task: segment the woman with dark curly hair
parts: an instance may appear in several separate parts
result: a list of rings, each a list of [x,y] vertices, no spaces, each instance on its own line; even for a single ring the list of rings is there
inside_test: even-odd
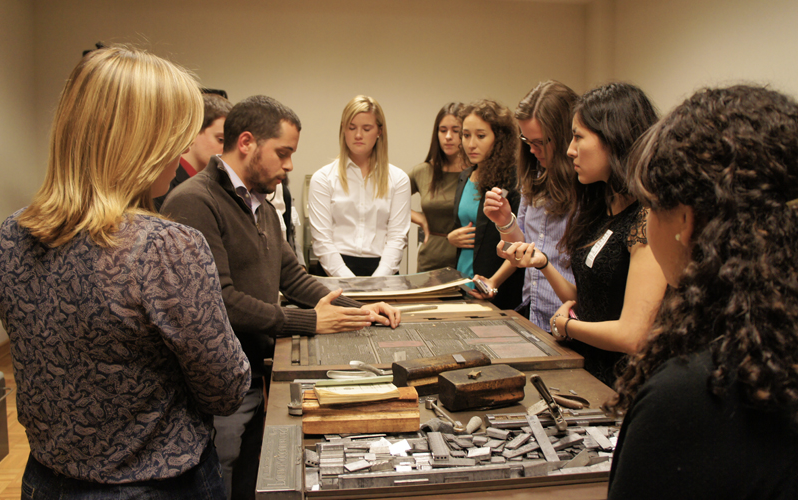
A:
[[[574,199],[564,236],[559,245],[569,256],[575,284],[571,284],[549,262],[548,256],[531,244],[513,244],[503,256],[517,259],[518,266],[539,268],[563,303],[551,319],[551,333],[560,340],[575,339],[570,346],[585,357],[585,369],[610,386],[615,380],[615,365],[627,353],[635,352],[648,330],[665,291],[666,282],[647,244],[645,227],[646,209],[630,195],[626,183],[627,158],[633,144],[657,119],[656,111],[642,90],[628,83],[613,83],[588,91],[576,102],[572,124],[573,137],[568,150],[578,181],[574,183]]]
[[[739,86],[699,91],[657,124],[636,147],[636,158],[630,173],[632,192],[651,209],[648,221],[649,244],[671,287],[663,302],[647,342],[631,360],[617,385],[619,393],[612,406],[617,412],[628,409],[616,449],[610,480],[609,498],[798,498],[798,215],[795,205],[798,194],[798,105],[790,98],[762,87]]]
[[[521,303],[524,272],[497,255],[495,249],[502,238],[498,229],[483,212],[485,193],[494,188],[504,189],[513,214],[517,214],[520,201],[515,174],[519,142],[517,125],[512,113],[508,108],[493,100],[478,100],[462,108],[459,114],[461,121],[462,153],[470,166],[460,174],[454,204],[455,227],[448,235],[449,242],[457,248],[457,269],[467,276],[483,280],[491,291],[486,294],[475,291],[471,293],[479,298],[490,299],[500,309],[514,309]]]

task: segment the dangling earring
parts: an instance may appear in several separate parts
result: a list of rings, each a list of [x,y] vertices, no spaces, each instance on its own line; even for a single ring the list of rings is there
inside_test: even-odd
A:
[[[679,242],[680,242],[680,234],[676,234],[675,237],[676,241]]]

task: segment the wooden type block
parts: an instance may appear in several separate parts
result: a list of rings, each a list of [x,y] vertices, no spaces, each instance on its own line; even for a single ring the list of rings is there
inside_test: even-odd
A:
[[[302,427],[304,434],[387,433],[416,432],[420,426],[420,413],[418,403],[418,395],[413,387],[400,387],[400,398],[391,400],[366,403],[339,405],[320,405],[313,391],[304,391],[303,408]]]
[[[454,353],[463,357],[464,362],[458,363],[453,354],[449,354],[432,357],[414,359],[392,363],[393,377],[393,383],[398,387],[410,386],[415,387],[420,395],[426,395],[438,393],[438,374],[448,371],[490,365],[492,361],[483,352],[475,350]]]
[[[440,374],[438,386],[440,402],[449,410],[454,411],[495,406],[503,406],[520,401],[524,398],[525,374],[507,365],[499,364],[482,367],[480,376],[476,379],[469,378],[468,374],[473,370],[464,369],[445,372]]]

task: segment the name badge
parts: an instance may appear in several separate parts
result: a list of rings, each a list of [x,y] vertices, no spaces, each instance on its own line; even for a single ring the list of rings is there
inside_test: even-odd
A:
[[[600,240],[595,243],[591,249],[586,259],[586,263],[587,267],[592,268],[594,261],[596,257],[600,252],[603,248],[613,233],[611,230],[607,230]]]

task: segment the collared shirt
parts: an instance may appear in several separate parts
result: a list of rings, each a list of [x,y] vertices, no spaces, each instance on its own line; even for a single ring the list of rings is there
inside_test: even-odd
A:
[[[393,165],[389,165],[389,189],[385,198],[376,198],[374,181],[365,182],[360,169],[354,162],[348,160],[346,169],[349,193],[344,192],[338,173],[338,159],[317,171],[311,178],[309,189],[309,212],[314,251],[325,271],[331,276],[350,277],[355,276],[345,264],[341,255],[359,257],[380,258],[380,263],[373,276],[387,276],[397,273],[407,242],[407,236],[410,226],[410,182],[406,173]]]
[[[535,244],[535,248],[545,253],[549,259],[549,264],[554,266],[560,274],[573,284],[574,278],[571,269],[565,267],[564,263],[566,256],[560,254],[556,247],[564,235],[567,222],[567,215],[556,216],[546,211],[543,206],[536,207],[529,204],[526,198],[522,197],[517,219],[518,224],[525,236],[526,242]],[[530,304],[530,321],[546,331],[550,330],[549,320],[556,312],[562,303],[543,274],[535,268],[526,269],[523,291],[523,302]]]
[[[264,201],[266,195],[255,192],[250,192],[236,173],[227,163],[222,160],[220,155],[217,155],[225,170],[228,174],[236,192],[248,206],[254,215],[256,223],[258,222],[257,210]]]

